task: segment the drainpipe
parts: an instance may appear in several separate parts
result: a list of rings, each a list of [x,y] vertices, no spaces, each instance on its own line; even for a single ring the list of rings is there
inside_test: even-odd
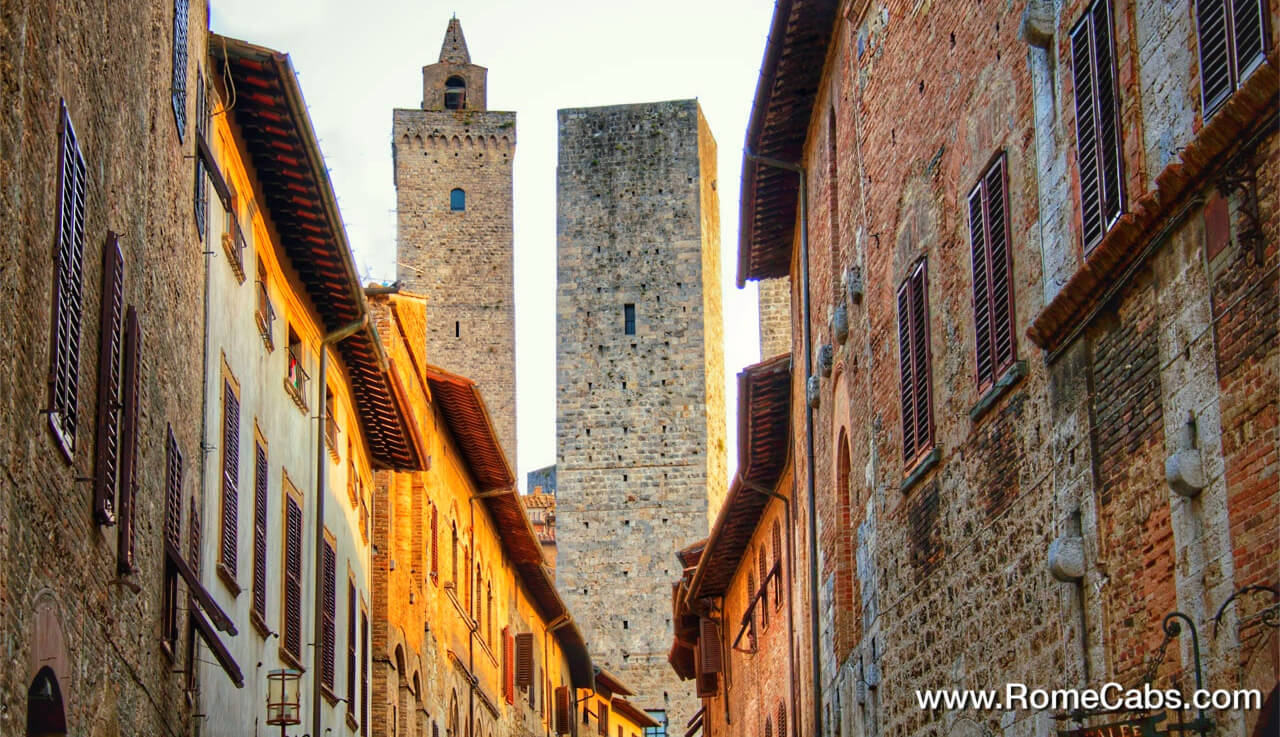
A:
[[[808,553],[810,614],[810,645],[812,653],[813,726],[812,734],[816,737],[822,732],[821,663],[819,628],[816,504],[814,442],[814,411],[806,402],[806,421],[805,436],[806,444]],[[811,342],[808,242],[807,175],[802,165],[757,155],[748,150],[744,155],[749,159],[765,165],[797,173],[799,181],[800,259],[802,338],[804,345],[804,373],[806,384],[812,373],[812,347]]]
[[[795,626],[793,600],[791,587],[786,585],[786,594],[788,633],[788,669],[790,696],[792,700],[789,710],[794,714],[796,707],[798,691],[794,634]],[[786,544],[788,553],[787,566],[788,573],[792,570],[795,557],[795,546],[792,525],[792,513],[790,499],[784,495],[751,483],[744,483],[745,488],[770,498],[780,500],[783,505],[787,536]],[[789,583],[790,575],[784,580]]]
[[[322,424],[317,435],[316,465],[315,592],[313,616],[313,707],[312,711],[313,735],[322,735],[321,691],[322,651],[321,613],[324,605],[323,566],[324,540],[324,502],[326,491],[326,473],[328,461],[325,445],[325,429]],[[326,405],[328,349],[336,345],[367,326],[369,321],[369,312],[361,301],[361,315],[359,319],[326,335],[321,342],[317,384],[318,402],[318,422],[325,423]]]

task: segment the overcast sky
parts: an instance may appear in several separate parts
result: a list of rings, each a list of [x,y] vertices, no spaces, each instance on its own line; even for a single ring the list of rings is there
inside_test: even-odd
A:
[[[518,143],[514,171],[518,434],[520,484],[528,471],[555,462],[555,230],[556,110],[562,108],[690,98],[698,98],[718,144],[726,340],[725,353],[731,474],[736,462],[736,372],[759,358],[755,286],[734,288],[742,141],[773,7],[773,0],[456,0],[452,2],[387,0],[211,0],[212,30],[291,54],[362,275],[387,282],[395,278],[395,203],[390,150],[391,109],[421,105],[421,66],[436,62],[449,18],[457,13],[474,63],[488,67],[488,108],[517,111]]]

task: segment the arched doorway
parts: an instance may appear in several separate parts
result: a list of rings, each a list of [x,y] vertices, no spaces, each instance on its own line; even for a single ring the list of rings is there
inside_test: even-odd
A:
[[[26,737],[59,737],[67,733],[63,701],[57,678],[52,669],[46,666],[38,671],[28,690],[27,722]]]

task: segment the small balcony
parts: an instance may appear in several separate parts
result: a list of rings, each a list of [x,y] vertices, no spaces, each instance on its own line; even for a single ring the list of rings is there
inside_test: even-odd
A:
[[[246,246],[244,235],[235,217],[229,216],[227,220],[227,229],[222,236],[222,244],[230,265],[239,283],[243,283],[246,276],[244,268],[244,254]]]
[[[288,365],[287,374],[285,378],[285,388],[299,408],[306,412],[308,406],[305,398],[306,394],[306,388],[309,376],[303,367],[301,357],[301,344],[294,344],[289,346]]]
[[[261,336],[268,351],[274,351],[273,326],[275,318],[275,311],[270,299],[266,283],[260,279],[257,283],[257,306],[255,314],[255,320]]]

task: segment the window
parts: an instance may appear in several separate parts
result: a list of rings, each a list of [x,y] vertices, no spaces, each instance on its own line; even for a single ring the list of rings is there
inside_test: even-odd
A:
[[[1196,10],[1202,90],[1203,115],[1206,120],[1227,100],[1230,95],[1251,72],[1264,62],[1268,36],[1266,29],[1266,4],[1264,0],[1196,0]]]
[[[170,658],[174,657],[179,632],[178,621],[178,582],[179,572],[172,558],[180,554],[183,471],[183,458],[171,426],[167,428],[166,449],[165,513],[164,536],[165,546],[173,552],[165,555],[162,608],[162,642]]]
[[[568,686],[557,686],[554,691],[555,705],[555,734],[560,735],[569,734],[572,727],[572,706]]]
[[[904,467],[909,469],[932,449],[931,385],[929,359],[929,340],[926,262],[921,261],[903,283],[898,292],[898,327],[900,347],[901,395],[903,435]]]
[[[51,362],[49,388],[49,422],[67,460],[71,461],[75,450],[78,409],[79,356],[82,318],[84,233],[86,198],[86,165],[64,102],[61,109],[59,160],[59,184],[56,221],[57,233],[57,258],[53,305]]]
[[[667,737],[667,730],[668,724],[665,710],[646,710],[646,712],[654,721],[658,722],[658,726],[654,727],[646,727],[644,731],[644,737]]]
[[[301,659],[302,649],[301,615],[302,599],[302,496],[286,480],[285,509],[283,592],[282,621],[282,651],[293,659],[296,664]]]
[[[356,683],[357,674],[356,669],[357,645],[356,646],[357,599],[355,581],[349,577],[348,584],[348,594],[347,661],[347,690],[346,694],[348,715],[354,717],[355,711]]]
[[[608,737],[609,733],[609,721],[610,711],[608,702],[600,699],[597,703],[597,720],[598,734],[603,736]]]
[[[446,109],[453,110],[461,110],[466,108],[466,84],[464,79],[458,76],[451,76],[446,80],[445,85],[444,105]]]
[[[514,640],[509,627],[504,627],[502,631],[502,666],[503,678],[502,693],[507,704],[514,704],[515,685]]]
[[[336,419],[336,411],[334,405],[335,404],[333,391],[326,386],[325,393],[325,407],[324,430],[325,444],[336,461],[338,453],[338,425]]]
[[[299,407],[305,410],[306,406],[305,394],[308,375],[303,366],[304,360],[302,342],[291,326],[288,333],[288,349],[286,387]]]
[[[359,717],[360,733],[363,737],[368,735],[368,709],[370,681],[369,676],[369,651],[370,629],[367,613],[362,609],[361,614],[361,641],[360,660],[361,682],[362,686],[360,702]]]
[[[456,188],[450,191],[450,210],[456,212],[465,211],[466,207],[466,194],[464,190],[460,188]]]
[[[516,686],[523,690],[532,686],[534,673],[533,660],[533,650],[534,642],[532,633],[517,633],[515,637],[515,678]]]
[[[116,235],[109,232],[104,250],[103,285],[100,318],[100,332],[97,419],[97,436],[94,481],[94,518],[99,525],[115,524],[115,495],[119,457],[119,421],[120,369],[123,311],[123,258]]]
[[[208,179],[203,157],[197,156],[195,162],[195,181],[193,191],[193,201],[194,215],[198,236],[203,240],[207,237],[208,215]],[[198,141],[207,140],[208,114],[207,86],[203,74],[198,65],[196,81],[196,97],[195,124]]]
[[[777,732],[778,737],[787,737],[787,713],[784,701],[780,701],[777,708],[777,716],[776,720],[778,725]]]
[[[748,621],[748,648],[753,651],[757,649],[757,638],[755,626],[755,613],[753,605],[753,598],[756,592],[756,585],[755,576],[750,564],[751,557],[749,553],[744,559],[747,563],[747,587],[744,605],[746,609]]]
[[[979,389],[984,392],[1014,363],[1016,349],[1013,316],[1013,303],[1006,195],[1005,157],[1003,153],[984,174],[969,196],[969,226],[971,238],[976,344],[976,366]]]
[[[336,544],[331,535],[326,530],[322,553],[322,575],[321,648],[321,685],[332,693],[335,682],[336,616]]]
[[[1077,152],[1081,191],[1082,236],[1085,252],[1091,250],[1102,238],[1121,213],[1123,205],[1121,148],[1118,105],[1114,77],[1114,51],[1109,0],[1095,0],[1071,33],[1072,68],[1075,92]]]
[[[624,333],[627,335],[636,335],[636,313],[635,304],[624,304]]]
[[[267,271],[263,262],[259,259],[257,265],[257,297],[258,303],[255,318],[260,334],[269,353],[274,349],[274,341],[272,328],[276,314],[269,295]]]
[[[780,609],[782,602],[782,571],[781,567],[782,539],[780,523],[775,519],[772,526],[772,535],[773,557],[779,568],[778,574],[774,580],[774,605],[775,609]]]
[[[251,604],[251,612],[261,623],[260,628],[265,630],[267,584],[267,514],[268,492],[268,470],[266,448],[260,438],[255,438],[254,522],[252,599]]]
[[[240,409],[238,392],[231,380],[224,375],[223,386],[223,412],[221,494],[221,527],[218,575],[238,593],[239,589],[235,584],[238,564],[238,481],[239,467]]]
[[[766,716],[766,720],[764,730],[764,737],[773,737],[772,722],[770,718]]]
[[[769,624],[769,617],[768,598],[767,594],[770,571],[769,570],[765,546],[761,544],[758,549],[758,563],[760,574],[760,591],[755,595],[758,597],[757,601],[760,605],[762,628],[767,628]]]
[[[137,486],[137,449],[139,418],[140,330],[136,310],[130,305],[125,316],[122,379],[123,385],[121,398],[122,418],[119,476],[118,521],[118,537],[117,570],[122,576],[134,571],[133,531],[133,502]]]
[[[457,591],[458,575],[458,539],[457,524],[455,520],[451,525],[451,581],[454,585],[456,595]]]
[[[431,507],[430,528],[430,574],[433,581],[438,581],[438,510],[433,502]]]
[[[171,102],[180,141],[184,140],[187,120],[186,105],[187,72],[188,62],[188,34],[189,4],[188,0],[175,0],[174,6],[172,62]]]

